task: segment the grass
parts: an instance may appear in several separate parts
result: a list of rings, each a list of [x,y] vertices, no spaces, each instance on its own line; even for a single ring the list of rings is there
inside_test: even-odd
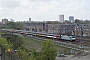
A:
[[[56,46],[59,53],[69,55],[70,53],[70,48],[60,47],[62,46]]]
[[[31,38],[25,37],[21,37],[23,38],[23,42],[24,42],[22,46],[23,47],[27,50],[30,51],[34,48],[35,49],[39,52],[40,52],[42,44],[42,41]],[[57,52],[58,52],[62,54],[71,54],[70,51],[72,49],[68,48],[59,46],[56,46],[57,50]],[[9,35],[4,35],[7,36]],[[76,50],[75,52],[77,52]]]
[[[41,51],[40,50],[42,44],[42,42],[35,40],[31,38],[29,38],[23,37],[23,42],[24,40],[23,46],[29,50],[32,50],[34,47],[37,51]]]
[[[34,48],[38,51],[42,50],[41,49],[42,42],[37,40],[31,39],[33,38],[22,37],[24,42],[23,45],[26,49],[31,50]],[[58,52],[62,54],[70,54],[70,49],[68,48],[57,46],[56,45],[57,51]]]

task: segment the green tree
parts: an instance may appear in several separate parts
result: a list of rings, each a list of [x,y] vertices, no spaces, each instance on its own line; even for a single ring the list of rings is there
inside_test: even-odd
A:
[[[17,29],[21,30],[24,29],[24,25],[21,23],[19,23],[17,27]]]
[[[90,21],[86,20],[85,19],[84,24],[89,24],[89,22]]]
[[[81,20],[77,19],[75,19],[75,23],[82,23]]]
[[[12,29],[24,29],[24,25],[22,23],[14,22],[8,22],[7,24],[7,28]]]
[[[33,60],[36,60],[37,56],[37,53],[35,49],[32,49],[31,54],[31,58],[29,59]]]
[[[22,38],[16,35],[12,35],[14,36],[11,38],[11,43],[14,45],[13,48],[16,49],[22,45],[23,43],[23,42]],[[17,37],[17,38],[16,39],[16,37]]]
[[[23,44],[23,40],[22,37],[21,37],[17,35],[11,35],[6,38],[8,42],[8,43],[12,43],[14,45],[13,48],[13,49],[17,49],[19,47]]]
[[[32,58],[35,58],[37,55],[37,53],[35,49],[33,49],[31,53],[32,53]]]
[[[7,39],[8,43],[10,43],[11,37],[8,36],[6,39]]]
[[[23,49],[20,47],[18,47],[17,52],[19,55],[19,59],[22,60],[30,60],[29,55],[28,57],[28,52],[24,49]]]
[[[41,60],[55,60],[56,56],[56,48],[53,42],[51,41],[53,40],[47,40],[43,42],[41,50]]]
[[[15,22],[8,22],[7,24],[8,28],[12,29],[16,29],[16,27],[17,27]]]

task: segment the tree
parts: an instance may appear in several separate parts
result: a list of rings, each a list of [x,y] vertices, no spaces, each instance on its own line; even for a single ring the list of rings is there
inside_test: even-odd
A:
[[[31,56],[31,60],[36,60],[37,57],[37,53],[35,49],[32,49]]]
[[[24,25],[22,23],[14,22],[8,22],[7,24],[7,28],[12,29],[24,29]]]
[[[10,43],[11,37],[8,36],[7,39],[8,43]]]
[[[12,48],[16,49],[22,45],[23,43],[23,42],[22,38],[16,35],[13,35],[13,39],[12,37],[11,41],[12,39],[11,43],[15,46]],[[16,39],[16,37],[17,37],[17,38]]]
[[[53,42],[51,41],[53,40],[47,40],[43,42],[41,50],[41,60],[55,60],[56,56],[56,48]]]
[[[75,23],[80,23],[80,20],[79,19],[75,19]]]
[[[16,27],[17,27],[15,22],[8,22],[7,24],[8,28],[12,29],[16,29]]]
[[[24,29],[24,25],[21,23],[19,23],[17,27],[17,29],[22,29],[20,30]]]
[[[19,55],[19,59],[22,60],[30,60],[29,55],[28,57],[28,52],[24,49],[23,49],[20,47],[18,47],[17,52]]]
[[[86,20],[85,19],[84,24],[89,24],[89,22],[90,21]]]
[[[13,49],[17,49],[19,47],[23,44],[23,41],[21,37],[17,35],[11,35],[7,37],[7,39],[8,43],[12,43],[14,45],[13,48]]]

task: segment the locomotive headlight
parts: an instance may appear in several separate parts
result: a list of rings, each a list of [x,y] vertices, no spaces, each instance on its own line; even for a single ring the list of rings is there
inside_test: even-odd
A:
[[[71,35],[70,37],[72,37]]]

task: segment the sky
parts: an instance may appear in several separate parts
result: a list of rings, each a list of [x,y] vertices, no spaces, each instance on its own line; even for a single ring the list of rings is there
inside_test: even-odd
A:
[[[83,20],[88,19],[90,19],[90,6],[89,8],[90,4],[90,0],[0,0],[0,20],[4,18],[16,20],[14,21],[28,21],[30,17],[32,20],[33,21],[50,21],[48,20],[53,21],[58,21],[59,19],[59,15],[64,14],[65,18],[64,16],[65,20],[68,20],[69,15],[70,16],[74,16],[76,20],[77,19],[85,19]]]

